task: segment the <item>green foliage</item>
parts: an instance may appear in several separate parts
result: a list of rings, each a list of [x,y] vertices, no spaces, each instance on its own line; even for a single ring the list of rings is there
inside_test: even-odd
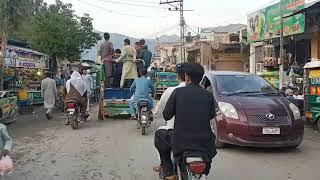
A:
[[[5,34],[9,35],[17,30],[22,23],[28,19],[32,12],[33,0],[0,0],[0,31],[1,33],[5,32]]]
[[[32,48],[50,55],[63,59],[67,59],[73,61],[75,61],[79,59],[82,52],[86,49],[88,49],[95,45],[97,41],[101,39],[99,34],[93,32],[92,18],[87,13],[82,17],[77,16],[72,9],[72,4],[65,4],[58,0],[57,0],[55,4],[49,5],[39,0],[37,5],[33,7],[34,14],[17,35],[29,42]]]

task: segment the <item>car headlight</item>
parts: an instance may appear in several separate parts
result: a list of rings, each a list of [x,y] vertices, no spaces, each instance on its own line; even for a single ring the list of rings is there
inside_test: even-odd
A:
[[[301,118],[301,116],[300,111],[298,107],[292,103],[290,103],[289,106],[293,114],[295,120],[300,120]]]
[[[239,117],[237,111],[232,104],[224,102],[218,102],[218,104],[219,108],[223,115],[224,115],[229,118],[238,119],[239,119]]]

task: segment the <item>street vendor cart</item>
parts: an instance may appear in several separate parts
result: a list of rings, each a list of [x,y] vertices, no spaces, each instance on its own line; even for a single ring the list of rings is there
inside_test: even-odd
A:
[[[305,115],[308,120],[312,123],[314,128],[316,128],[320,129],[320,61],[314,61],[307,63],[304,67],[305,71],[304,76],[304,90],[305,106],[304,104],[305,110]]]

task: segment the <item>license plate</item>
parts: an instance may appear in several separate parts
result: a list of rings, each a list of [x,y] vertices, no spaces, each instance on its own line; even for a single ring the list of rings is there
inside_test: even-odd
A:
[[[66,111],[71,112],[75,112],[75,109],[69,109]]]
[[[144,120],[141,121],[142,124],[146,124],[148,122]]]
[[[264,127],[263,130],[263,134],[270,135],[280,135],[280,128],[278,127]]]
[[[141,118],[142,120],[146,120],[148,118],[144,115],[142,115]]]

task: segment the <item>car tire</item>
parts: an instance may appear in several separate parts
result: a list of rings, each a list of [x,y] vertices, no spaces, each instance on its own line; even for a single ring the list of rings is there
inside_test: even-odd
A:
[[[319,119],[316,124],[317,125],[317,129],[319,132],[320,128],[320,119]]]

